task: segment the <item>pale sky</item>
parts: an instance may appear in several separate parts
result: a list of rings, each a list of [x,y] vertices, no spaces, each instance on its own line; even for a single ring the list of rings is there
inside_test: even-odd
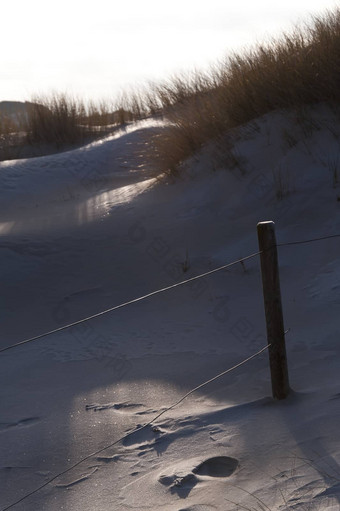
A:
[[[164,80],[177,72],[188,71],[194,68],[204,68],[214,63],[230,52],[267,39],[289,29],[297,22],[308,20],[310,14],[317,14],[340,5],[339,1],[329,0],[102,0],[0,0],[1,11],[0,44],[0,100],[30,100],[33,94],[47,93],[54,91],[67,92],[86,98],[109,99],[130,86],[135,87],[150,80]]]

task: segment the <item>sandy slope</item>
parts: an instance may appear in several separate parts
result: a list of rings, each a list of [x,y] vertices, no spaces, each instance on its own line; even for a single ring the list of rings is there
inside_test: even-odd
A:
[[[156,181],[139,158],[151,129],[163,129],[149,122],[107,140],[70,153],[0,164],[0,231],[2,347],[214,268],[257,251],[256,222],[274,219],[279,243],[340,233],[339,196],[336,180],[340,171],[339,122],[326,108],[319,108],[312,114],[318,124],[294,115],[271,114],[244,130],[233,146],[239,165],[230,168],[230,160],[213,147],[203,151],[199,160],[188,165],[180,181]],[[267,353],[192,396],[156,421],[157,429],[149,427],[87,461],[15,507],[19,510],[91,510],[134,509],[203,511],[235,509],[339,509],[340,492],[339,441],[339,307],[340,301],[339,238],[309,244],[283,247],[279,249],[284,310],[292,394],[284,403],[271,401]],[[255,258],[224,271],[23,347],[1,353],[0,496],[1,510],[82,458],[149,420],[196,385],[256,352],[266,344],[259,261]],[[189,272],[182,273],[187,252],[190,260]],[[276,193],[287,190],[287,194],[279,201]]]

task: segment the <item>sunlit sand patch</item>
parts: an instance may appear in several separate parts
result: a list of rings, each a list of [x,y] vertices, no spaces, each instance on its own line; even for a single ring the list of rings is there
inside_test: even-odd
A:
[[[109,214],[114,207],[132,202],[133,199],[155,184],[157,178],[152,178],[141,182],[129,185],[109,191],[106,191],[88,199],[86,202],[81,204],[78,209],[78,223],[84,223],[84,219],[90,221],[95,218],[104,214]]]
[[[39,210],[39,216],[38,211],[30,210],[18,218],[10,221],[0,223],[0,235],[4,235],[10,232],[22,233],[27,232],[45,231],[51,229],[58,229],[66,226],[83,225],[108,216],[114,208],[131,203],[136,197],[154,185],[156,178],[152,178],[147,180],[118,188],[95,195],[82,202],[77,202],[59,203],[55,204],[47,210]]]
[[[0,235],[3,235],[8,233],[11,232],[12,229],[15,224],[15,222],[13,221],[9,222],[1,222],[0,225]]]

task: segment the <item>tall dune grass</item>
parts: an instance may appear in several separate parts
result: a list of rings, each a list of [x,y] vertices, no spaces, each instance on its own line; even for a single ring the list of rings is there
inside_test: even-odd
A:
[[[120,98],[114,102],[106,101],[95,102],[78,99],[64,93],[51,93],[47,95],[33,97],[31,102],[26,102],[25,112],[21,115],[16,109],[16,105],[11,106],[14,112],[11,116],[0,113],[0,160],[43,155],[70,148],[84,143],[112,132],[116,127],[134,119],[133,113],[125,108],[136,99],[132,97],[127,101]]]
[[[154,139],[154,152],[157,156],[158,164],[166,171],[175,172],[181,162],[191,155],[211,139],[217,138],[230,129],[237,127],[273,110],[285,108],[298,108],[320,102],[340,103],[340,8],[321,16],[312,18],[309,23],[268,43],[228,57],[223,63],[206,73],[196,73],[188,77],[179,77],[167,82],[153,87],[153,102],[160,105],[163,112],[172,122],[172,126]]]

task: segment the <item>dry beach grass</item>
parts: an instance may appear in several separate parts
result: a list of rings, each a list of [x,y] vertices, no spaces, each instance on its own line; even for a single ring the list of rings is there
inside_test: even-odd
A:
[[[58,148],[83,141],[86,135],[93,134],[98,126],[118,125],[145,117],[160,114],[166,117],[172,124],[156,135],[150,144],[150,156],[160,171],[176,173],[180,164],[210,140],[217,140],[226,132],[273,110],[291,108],[297,109],[302,117],[304,106],[324,102],[338,105],[340,101],[340,9],[335,9],[312,19],[300,27],[264,44],[259,44],[240,53],[231,55],[208,71],[179,75],[167,81],[150,84],[143,88],[123,94],[112,103],[103,101],[98,104],[72,98],[65,94],[54,93],[49,96],[33,98],[34,107],[29,109],[26,119],[20,122],[20,130],[27,131],[27,141],[32,145],[42,143],[54,144]],[[2,116],[0,124],[0,134],[3,138],[14,131],[13,123]]]

